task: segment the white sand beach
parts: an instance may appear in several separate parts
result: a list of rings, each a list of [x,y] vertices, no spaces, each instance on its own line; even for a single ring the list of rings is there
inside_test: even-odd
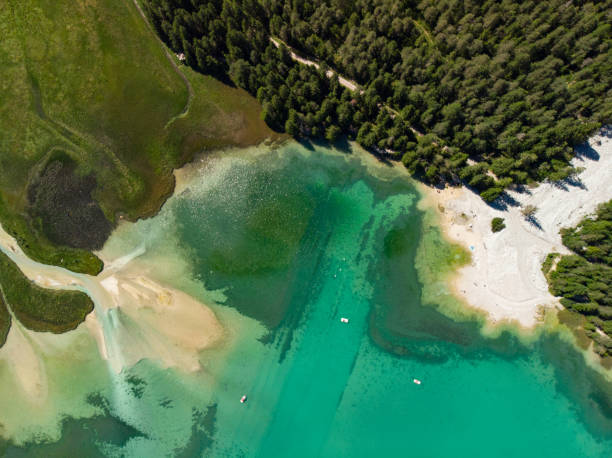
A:
[[[452,280],[452,286],[457,295],[467,303],[486,312],[493,323],[508,320],[518,322],[522,327],[531,328],[538,322],[541,307],[561,307],[557,299],[549,293],[546,279],[541,270],[542,263],[549,252],[569,253],[563,245],[559,233],[560,228],[574,226],[585,216],[593,213],[599,204],[612,199],[612,129],[601,131],[589,140],[590,148],[582,148],[572,162],[574,166],[584,168],[574,184],[562,184],[544,183],[523,193],[513,192],[509,193],[516,202],[504,211],[495,209],[488,205],[476,194],[465,188],[446,188],[442,190],[421,186],[426,196],[421,205],[435,207],[446,236],[452,241],[459,243],[471,252],[472,262],[459,270]],[[491,232],[491,220],[494,216],[504,218],[506,228],[498,233]],[[537,208],[532,222],[528,222],[520,211],[529,204]]]

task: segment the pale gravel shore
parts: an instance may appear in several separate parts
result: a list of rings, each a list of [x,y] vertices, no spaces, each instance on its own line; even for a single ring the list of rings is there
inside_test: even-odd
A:
[[[578,176],[579,183],[561,186],[546,182],[523,193],[513,192],[509,193],[516,203],[505,211],[495,209],[488,205],[476,194],[465,188],[447,188],[440,190],[421,185],[425,197],[421,203],[422,207],[434,207],[447,238],[464,246],[471,254],[473,262],[461,268],[451,280],[452,287],[457,296],[475,308],[485,311],[492,322],[513,321],[526,328],[531,328],[539,322],[541,307],[553,308],[562,306],[550,292],[540,266],[549,252],[568,253],[561,240],[559,232],[561,228],[574,226],[584,217],[594,212],[599,204],[612,199],[612,130],[608,129],[589,139],[590,150],[588,155],[579,155],[571,162],[577,167],[583,167],[584,171]],[[535,221],[537,225],[528,222],[520,211],[527,205],[536,205]],[[505,218],[506,228],[498,233],[491,232],[491,220],[494,216]]]

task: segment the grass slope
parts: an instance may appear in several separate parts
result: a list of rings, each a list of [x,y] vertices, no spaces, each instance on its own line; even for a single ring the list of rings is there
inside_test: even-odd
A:
[[[199,152],[216,147],[253,144],[274,136],[260,118],[260,105],[242,90],[228,87],[215,80],[175,66],[131,1],[91,0],[8,0],[0,14],[0,138],[0,222],[30,257],[45,263],[61,265],[75,271],[96,274],[103,264],[89,251],[100,247],[120,213],[130,220],[154,214],[173,190],[174,182],[172,171]],[[79,232],[100,232],[96,237],[79,237]],[[58,164],[71,163],[70,167],[58,175]],[[66,188],[75,198],[66,200]],[[61,176],[61,186],[57,184],[56,176]]]

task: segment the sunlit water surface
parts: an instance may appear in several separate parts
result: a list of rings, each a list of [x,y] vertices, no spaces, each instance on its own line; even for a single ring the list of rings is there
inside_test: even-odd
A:
[[[5,456],[76,456],[160,456],[363,457],[394,456],[435,457],[612,457],[612,390],[602,377],[584,364],[583,357],[555,333],[544,332],[528,344],[506,331],[493,338],[483,337],[479,317],[464,315],[446,289],[443,275],[466,258],[464,252],[443,242],[431,215],[416,208],[420,197],[410,181],[392,168],[368,163],[359,154],[289,143],[275,150],[265,147],[213,155],[188,173],[178,192],[155,218],[119,227],[105,248],[105,256],[118,257],[144,244],[147,252],[138,259],[149,264],[153,278],[188,292],[211,306],[228,332],[223,343],[201,353],[202,371],[192,375],[161,367],[147,359],[117,375],[108,370],[85,335],[81,350],[90,352],[86,361],[79,360],[76,350],[64,361],[48,360],[59,387],[49,396],[56,401],[46,410],[73,412],[61,421],[61,434],[35,435],[25,442],[8,441],[0,445]],[[11,423],[10,415],[0,413],[3,422]],[[83,409],[65,407],[78,401]],[[243,394],[249,395],[246,404],[238,402]],[[112,326],[111,320],[102,316],[104,326]],[[91,387],[91,393],[70,387]]]

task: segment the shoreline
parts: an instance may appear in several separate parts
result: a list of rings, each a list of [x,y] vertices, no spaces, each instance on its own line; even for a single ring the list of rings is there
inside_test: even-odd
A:
[[[142,248],[116,259],[104,259],[107,267],[97,277],[74,273],[64,268],[42,264],[27,257],[15,241],[0,225],[0,248],[18,267],[26,278],[42,287],[58,290],[79,290],[89,294],[95,305],[94,309],[76,329],[58,335],[26,329],[20,322],[14,320],[8,334],[6,344],[0,348],[0,364],[5,364],[16,385],[33,404],[43,405],[48,396],[46,356],[55,352],[54,348],[36,344],[40,339],[70,342],[86,334],[98,349],[101,360],[105,361],[111,371],[117,374],[143,359],[151,359],[165,368],[175,368],[188,373],[203,370],[199,357],[202,350],[213,348],[225,340],[225,331],[211,307],[186,293],[159,282],[149,276],[149,269],[137,259],[146,251]]]
[[[465,187],[437,189],[419,183],[418,187],[423,196],[420,206],[433,209],[446,239],[465,248],[471,254],[471,263],[459,268],[449,277],[448,284],[453,294],[467,305],[486,314],[488,323],[495,326],[512,322],[527,330],[532,329],[543,320],[544,311],[563,308],[558,299],[548,291],[548,283],[540,267],[549,252],[571,253],[562,243],[559,229],[574,226],[584,217],[594,212],[599,204],[612,199],[612,136],[601,131],[588,140],[589,148],[581,147],[572,162],[574,166],[584,168],[573,184],[542,183],[521,193],[509,190],[510,197],[515,200],[515,206],[510,206],[505,210],[498,210],[488,205],[477,195]],[[491,231],[491,220],[494,216],[504,218],[506,228],[496,234]],[[528,204],[537,207],[533,224],[527,221],[520,210]]]
[[[95,310],[77,330],[58,336],[24,330],[16,325],[11,330],[11,347],[0,348],[0,364],[6,364],[5,379],[18,389],[15,398],[32,398],[34,406],[25,406],[35,412],[47,408],[53,434],[60,434],[56,429],[54,404],[58,390],[53,384],[53,364],[58,360],[74,364],[66,348],[78,349],[75,353],[88,349],[88,357],[108,380],[119,380],[123,368],[132,366],[142,359],[151,360],[163,368],[171,367],[186,373],[196,372],[214,381],[214,374],[211,353],[215,352],[214,361],[220,361],[228,356],[217,349],[227,350],[245,329],[253,331],[253,327],[226,325],[238,319],[238,312],[233,309],[227,313],[219,313],[208,298],[180,283],[173,283],[168,272],[188,272],[172,255],[179,248],[174,237],[166,250],[148,252],[145,240],[126,237],[127,251],[121,243],[96,253],[105,263],[105,270],[97,277],[75,274],[62,268],[40,264],[27,258],[16,243],[0,226],[0,249],[10,252],[24,273],[37,283],[52,288],[74,288],[86,290],[95,301]],[[486,237],[499,234],[490,234],[490,217],[477,212],[484,203],[478,196],[463,188],[439,190],[427,188],[411,179],[401,163],[391,163],[391,167],[377,161],[375,157],[358,148],[353,152],[371,173],[390,178],[401,177],[411,181],[418,192],[413,202],[427,211],[427,218],[434,218],[444,237],[456,244],[480,243],[486,248]],[[462,271],[470,265],[446,273],[442,281],[432,284],[435,291],[449,283],[448,292],[458,299],[460,312],[482,316],[483,334],[489,335],[511,329],[528,338],[536,337],[546,329],[536,320],[531,328],[511,316],[494,316],[484,308],[474,307],[470,296],[463,298],[456,284]],[[197,168],[206,167],[206,155],[197,164],[189,165],[175,171],[176,183],[175,195],[190,191],[189,182]],[[609,176],[600,177],[602,168],[612,165],[612,139],[608,139],[607,166],[602,166],[603,158],[588,167],[605,185]],[[475,216],[471,222],[452,212],[457,210],[456,206],[467,202],[474,206]],[[453,231],[462,232],[473,239],[452,240]],[[545,211],[549,190],[544,188],[541,209]],[[71,408],[65,412],[74,412],[83,417],[95,414]],[[585,358],[585,363],[602,373],[592,359]],[[525,306],[517,310],[517,315],[527,314],[531,309]],[[533,190],[529,198],[536,199],[542,186]],[[20,430],[12,425],[5,433],[13,435]],[[124,222],[114,231],[119,231],[135,223]],[[591,195],[587,193],[584,201],[595,206]],[[63,344],[60,349],[48,344],[59,340]],[[582,204],[575,218],[589,207]],[[564,338],[571,339],[570,331],[562,333]],[[599,188],[593,184],[588,188],[595,192]],[[252,320],[243,315],[244,324]],[[549,221],[540,217],[542,226]],[[516,262],[522,262],[521,256],[516,256]],[[82,385],[83,390],[95,385]],[[99,364],[97,351],[103,361]],[[515,226],[508,225],[504,232]],[[488,257],[482,266],[487,267]],[[515,210],[520,217],[520,207]],[[484,227],[486,232],[476,232]],[[203,357],[203,352],[213,351]],[[73,344],[82,341],[79,347]]]
[[[541,228],[533,226],[520,214],[521,206],[511,207],[506,211],[494,209],[465,187],[436,189],[415,181],[415,186],[421,195],[418,208],[431,210],[446,239],[465,248],[471,255],[471,262],[450,273],[447,280],[449,292],[469,310],[484,315],[484,331],[488,334],[495,333],[504,327],[513,327],[527,335],[544,320],[545,311],[561,308],[560,301],[549,293],[547,283],[540,266],[549,252],[570,253],[562,244],[559,232],[560,227],[572,226],[595,209],[598,204],[612,198],[612,137],[597,135],[588,140],[593,149],[590,157],[582,155],[571,161],[574,165],[585,169],[579,176],[582,185],[563,188],[547,182],[522,194],[510,191],[510,196],[523,206],[531,204],[538,207],[535,216]],[[144,358],[156,360],[164,367],[176,367],[188,372],[202,370],[198,356],[202,350],[212,348],[224,342],[226,330],[210,307],[184,292],[154,280],[145,264],[137,258],[146,253],[145,245],[116,257],[103,252],[96,253],[105,263],[105,269],[96,277],[73,273],[60,267],[44,265],[28,258],[13,238],[0,227],[0,245],[27,277],[41,286],[56,289],[77,289],[87,291],[95,303],[95,311],[89,314],[82,326],[96,343],[101,356],[116,374]],[[27,392],[40,392],[36,397],[45,398],[44,369],[31,354],[29,370],[13,371]],[[351,152],[372,172],[408,177],[400,163],[384,164],[357,146]],[[175,183],[174,195],[188,191],[190,178],[210,157],[204,154],[199,161],[193,161],[174,171]],[[495,216],[504,217],[507,227],[499,233],[491,233],[490,221]],[[13,360],[16,346],[7,344],[0,352],[0,359]],[[14,325],[9,334],[11,343],[18,338],[17,333],[39,334]],[[28,379],[40,381],[28,388],[22,381]]]

